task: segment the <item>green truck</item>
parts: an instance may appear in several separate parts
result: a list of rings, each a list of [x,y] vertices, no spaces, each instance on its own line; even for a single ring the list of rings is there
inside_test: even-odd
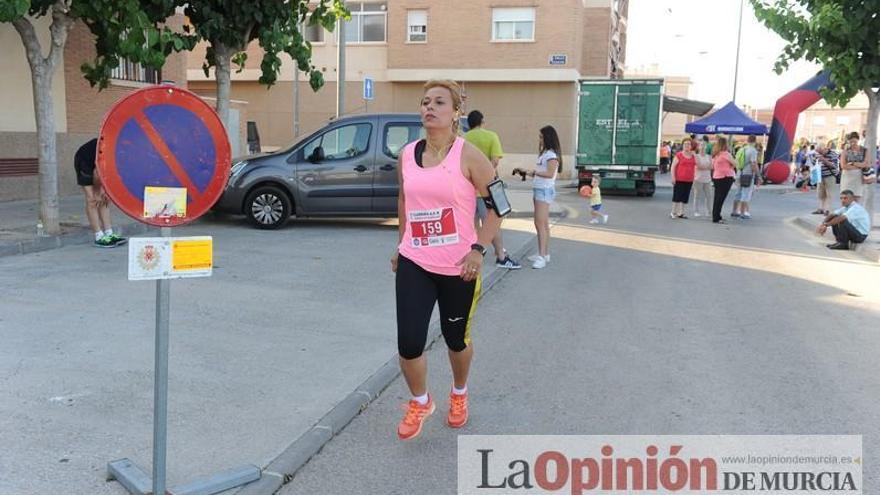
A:
[[[602,176],[602,191],[643,196],[653,196],[655,189],[655,174],[658,168],[660,135],[662,122],[661,114],[663,102],[663,79],[627,79],[621,80],[580,80],[576,165],[579,185],[589,184],[594,175]]]

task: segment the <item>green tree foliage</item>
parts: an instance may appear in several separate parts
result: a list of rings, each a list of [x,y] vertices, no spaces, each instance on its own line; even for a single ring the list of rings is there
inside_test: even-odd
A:
[[[792,62],[803,59],[820,64],[830,71],[835,87],[823,90],[823,96],[830,105],[845,106],[859,91],[874,92],[880,81],[880,5],[880,0],[750,0],[758,19],[778,34],[788,43],[776,62],[775,71],[781,74]]]
[[[750,0],[758,19],[788,42],[774,65],[776,72],[780,73],[787,69],[792,62],[803,59],[820,64],[830,72],[834,87],[822,89],[822,97],[833,106],[845,106],[860,90],[865,93],[869,101],[867,126],[865,130],[865,143],[870,163],[873,167],[877,149],[877,130],[880,113],[880,0]],[[872,205],[866,205],[870,211]]]
[[[83,20],[94,36],[97,55],[93,62],[83,64],[81,68],[87,80],[93,85],[102,89],[107,87],[111,71],[118,66],[123,59],[160,70],[165,63],[167,56],[174,52],[192,49],[197,40],[193,35],[173,30],[164,24],[167,19],[174,15],[177,2],[173,0],[91,0],[73,3],[71,11],[74,15]]]
[[[254,0],[245,2],[234,0],[192,0],[181,3],[197,37],[209,43],[203,67],[207,76],[210,68],[214,67],[217,83],[217,109],[224,123],[228,122],[231,63],[235,63],[241,71],[248,57],[245,51],[252,41],[257,40],[263,54],[260,64],[261,74],[258,82],[270,86],[275,83],[281,67],[280,53],[288,53],[300,70],[308,73],[311,87],[316,90],[324,84],[323,74],[311,64],[311,44],[304,39],[299,27],[307,23],[313,25],[319,24],[332,32],[338,18],[345,18],[349,16],[342,0],[320,0],[310,6],[309,0]]]
[[[20,36],[31,72],[38,146],[40,205],[40,218],[47,232],[53,234],[60,233],[58,205],[58,175],[56,129],[52,91],[52,81],[60,66],[69,31],[77,21],[82,21],[95,36],[96,58],[91,64],[84,64],[82,68],[87,79],[94,85],[105,88],[112,68],[116,67],[122,57],[154,67],[161,67],[170,51],[192,47],[196,38],[182,36],[161,25],[174,11],[174,0],[0,0],[0,22],[10,23]],[[48,48],[41,46],[36,27],[32,21],[37,18],[52,19],[49,29],[50,41]]]

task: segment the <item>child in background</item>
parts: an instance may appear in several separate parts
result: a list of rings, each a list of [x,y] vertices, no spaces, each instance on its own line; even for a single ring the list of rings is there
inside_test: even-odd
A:
[[[591,182],[592,191],[590,195],[590,213],[592,217],[590,224],[596,224],[601,223],[605,224],[608,220],[609,215],[602,213],[602,200],[600,187],[601,181],[601,177],[593,175]]]
[[[811,170],[809,166],[805,166],[800,169],[799,175],[799,179],[795,182],[795,187],[803,192],[807,192],[811,187],[810,181],[811,179]]]

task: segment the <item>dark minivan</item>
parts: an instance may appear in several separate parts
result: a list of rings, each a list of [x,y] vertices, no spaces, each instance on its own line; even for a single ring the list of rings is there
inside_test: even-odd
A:
[[[214,208],[218,211],[243,214],[258,228],[275,229],[284,224],[291,214],[304,217],[315,216],[396,216],[398,191],[397,156],[407,143],[419,139],[423,134],[419,114],[365,114],[345,117],[333,121],[287,148],[273,153],[250,156],[234,160],[227,186]]]

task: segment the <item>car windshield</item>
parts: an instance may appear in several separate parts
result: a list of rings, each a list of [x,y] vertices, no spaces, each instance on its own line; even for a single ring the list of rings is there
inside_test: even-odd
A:
[[[296,147],[304,143],[316,133],[311,131],[311,133],[300,136],[286,144],[278,148],[278,152],[288,153],[293,151]]]
[[[292,152],[295,148],[307,142],[315,136],[319,132],[326,127],[327,123],[324,125],[312,130],[306,134],[302,134],[298,137],[284,145],[280,146],[277,150],[277,152],[284,153]],[[466,118],[462,117],[459,122],[460,126],[460,132],[463,134],[469,130]],[[414,117],[418,120],[418,115],[414,113]]]

